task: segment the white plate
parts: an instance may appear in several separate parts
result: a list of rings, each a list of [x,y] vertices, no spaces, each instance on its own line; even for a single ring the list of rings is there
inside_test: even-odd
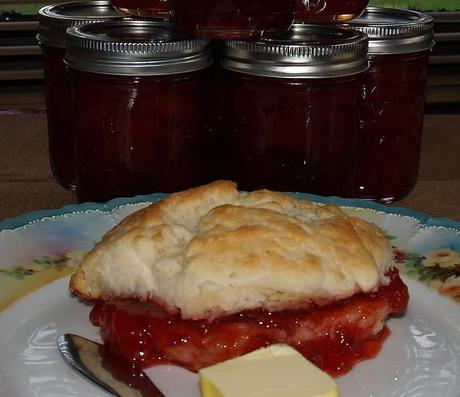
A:
[[[346,375],[338,378],[341,397],[460,397],[460,317],[458,305],[416,282],[406,279],[411,297],[407,313],[402,318],[390,319],[389,324],[391,334],[385,342],[382,350],[375,359],[362,362]],[[73,332],[89,338],[98,339],[97,329],[90,324],[88,317],[90,308],[69,295],[67,291],[68,277],[57,281],[26,297],[0,315],[0,391],[7,397],[102,397],[108,395],[69,369],[61,358],[56,345],[57,336],[67,332]],[[198,376],[175,366],[162,366],[149,369],[148,373],[163,392],[169,397],[199,397]]]

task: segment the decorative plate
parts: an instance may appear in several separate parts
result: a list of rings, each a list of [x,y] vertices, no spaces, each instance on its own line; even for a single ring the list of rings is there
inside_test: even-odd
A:
[[[97,338],[97,331],[88,321],[88,307],[71,298],[67,291],[67,279],[61,279],[72,272],[82,255],[98,241],[104,233],[130,213],[162,198],[165,194],[155,194],[127,199],[117,199],[104,204],[91,203],[68,206],[56,211],[50,210],[30,213],[17,218],[0,222],[0,311],[4,310],[0,317],[0,396],[19,397],[30,395],[43,397],[60,396],[106,396],[104,392],[98,390],[63,365],[56,348],[56,339],[59,334],[72,331],[88,337]],[[389,321],[391,334],[377,358],[362,362],[346,375],[338,378],[342,397],[409,396],[457,396],[460,389],[460,292],[460,223],[445,219],[435,219],[408,209],[389,207],[362,200],[352,200],[295,193],[299,197],[322,203],[334,202],[342,206],[347,213],[377,224],[384,230],[395,248],[395,258],[410,289],[411,301],[405,317]],[[196,375],[173,366],[161,366],[148,371],[168,396],[199,397]]]

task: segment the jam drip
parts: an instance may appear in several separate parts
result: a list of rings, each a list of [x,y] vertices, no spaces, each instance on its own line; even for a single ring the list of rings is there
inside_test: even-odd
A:
[[[380,350],[383,342],[390,332],[382,326],[388,315],[401,313],[405,310],[408,300],[408,292],[396,269],[391,269],[388,274],[391,282],[374,293],[362,293],[327,306],[306,310],[287,310],[276,312],[261,310],[250,310],[212,320],[182,320],[179,315],[171,315],[155,304],[130,301],[97,302],[90,315],[91,322],[101,327],[101,333],[107,348],[114,354],[120,355],[133,364],[142,367],[158,364],[174,363],[195,371],[199,369],[249,352],[274,343],[288,343],[319,367],[334,376],[346,373],[359,361],[374,357]]]
[[[161,392],[142,370],[138,367],[130,365],[130,363],[120,359],[119,356],[111,354],[111,353],[100,344],[99,353],[102,358],[101,366],[107,370],[113,378],[119,381],[135,390],[132,395],[135,395],[141,397],[165,397]]]

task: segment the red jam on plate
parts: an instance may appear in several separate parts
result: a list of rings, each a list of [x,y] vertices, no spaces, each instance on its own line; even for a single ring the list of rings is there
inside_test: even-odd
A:
[[[375,327],[390,314],[399,314],[405,310],[408,300],[408,291],[395,268],[388,272],[390,282],[373,293],[359,293],[350,298],[325,306],[311,309],[270,312],[263,310],[251,310],[211,320],[184,320],[178,315],[171,315],[154,303],[141,303],[129,300],[100,302],[95,305],[90,315],[91,321],[100,328],[106,346],[113,353],[140,367],[147,367],[158,364],[174,363],[194,371],[274,343],[287,343],[295,348],[320,368],[335,376],[345,374],[359,361],[375,357],[389,333],[386,327],[375,335]]]

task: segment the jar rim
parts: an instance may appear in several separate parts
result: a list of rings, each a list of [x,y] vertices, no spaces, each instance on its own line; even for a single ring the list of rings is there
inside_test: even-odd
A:
[[[124,21],[115,20],[100,23],[83,25],[71,27],[67,30],[66,41],[67,52],[64,60],[69,67],[79,70],[96,73],[131,76],[151,75],[165,75],[196,71],[208,67],[212,62],[209,46],[209,40],[187,37],[175,32],[170,26],[160,25],[156,22],[147,20],[130,20]]]
[[[41,8],[38,13],[39,29],[38,28],[37,40],[43,45],[65,48],[65,37],[67,28],[86,23],[95,23],[115,19],[120,19],[127,20],[129,18],[116,11],[109,0],[82,0],[84,1],[65,2],[48,5]]]
[[[433,21],[433,17],[417,11],[387,8],[383,7],[368,7],[360,17],[345,24],[347,26],[365,33],[369,39],[369,54],[395,54],[417,52],[427,50],[434,46]]]
[[[221,63],[224,68],[249,74],[269,77],[292,78],[329,78],[346,76],[361,73],[367,70],[367,53],[368,41],[366,35],[356,30],[336,26],[332,27],[319,25],[300,24],[294,26],[286,33],[269,33],[257,41],[249,41],[231,40],[224,42],[223,56]]]

